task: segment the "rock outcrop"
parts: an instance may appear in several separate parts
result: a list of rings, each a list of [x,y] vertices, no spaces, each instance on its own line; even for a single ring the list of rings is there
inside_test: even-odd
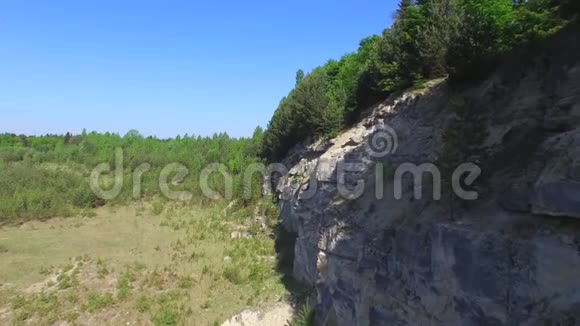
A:
[[[266,308],[260,311],[246,310],[235,316],[223,323],[222,326],[287,326],[291,321],[295,312],[293,307],[290,304],[281,302],[271,307]]]
[[[580,55],[578,33],[566,33],[557,38],[531,60],[512,61],[481,85],[459,91],[453,90],[443,81],[435,81],[422,90],[410,92],[379,104],[361,122],[331,141],[321,142],[297,149],[286,163],[292,168],[276,182],[284,227],[297,234],[293,275],[316,288],[317,299],[316,316],[323,325],[580,325]],[[444,193],[441,200],[436,200],[437,177],[425,178],[418,189],[411,174],[397,175],[397,169],[406,164],[434,163],[440,169],[445,163],[445,154],[453,144],[445,135],[458,119],[450,104],[457,95],[467,99],[473,116],[471,128],[483,135],[472,142],[466,162],[479,166],[481,174],[469,190],[477,192],[477,200],[453,200]],[[443,188],[447,189],[447,174],[442,172]],[[385,131],[387,138],[374,139]],[[389,152],[376,155],[382,148]],[[401,196],[397,196],[398,179]]]

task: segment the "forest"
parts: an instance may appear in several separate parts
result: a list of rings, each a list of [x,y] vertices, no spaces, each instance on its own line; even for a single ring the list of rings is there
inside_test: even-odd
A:
[[[375,35],[361,40],[358,51],[344,55],[340,60],[331,60],[307,74],[300,70],[296,73],[296,85],[280,103],[265,132],[261,155],[269,161],[279,161],[296,144],[325,137],[332,137],[356,120],[363,110],[394,93],[413,87],[419,87],[427,80],[440,77],[448,77],[452,85],[465,85],[482,79],[506,53],[517,47],[531,47],[559,30],[578,16],[580,4],[574,0],[401,0],[394,23],[379,36]]]
[[[203,196],[198,184],[199,175],[203,168],[212,163],[223,163],[233,177],[234,193],[242,200],[242,168],[259,161],[258,154],[263,132],[261,128],[257,128],[252,138],[233,138],[224,133],[215,135],[211,137],[179,136],[173,139],[159,139],[152,137],[143,137],[134,129],[123,136],[108,133],[84,132],[79,135],[49,135],[36,137],[10,134],[0,135],[0,215],[2,220],[18,220],[70,215],[80,210],[86,210],[106,204],[104,200],[96,196],[89,186],[89,177],[92,169],[102,163],[109,163],[114,171],[116,149],[122,149],[123,157],[122,165],[125,182],[121,193],[110,203],[122,203],[134,200],[132,183],[130,179],[136,168],[143,164],[150,164],[150,172],[143,174],[141,196],[148,197],[159,195],[159,173],[167,164],[178,163],[187,167],[189,173],[180,184],[173,188],[186,190],[192,193],[195,200],[201,202],[209,200]],[[225,185],[223,177],[213,173],[209,182],[213,189],[223,194]],[[260,197],[260,180],[252,183],[255,188],[252,193],[255,198]],[[245,206],[254,199],[246,199]]]

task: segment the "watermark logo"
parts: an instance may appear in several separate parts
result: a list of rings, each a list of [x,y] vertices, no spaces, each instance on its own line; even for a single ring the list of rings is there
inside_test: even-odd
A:
[[[383,125],[373,132],[365,143],[366,147],[365,149],[368,155],[374,158],[384,158],[390,154],[394,154],[398,148],[398,138],[397,134],[393,128],[387,125]]]
[[[374,180],[376,200],[384,199],[385,185],[393,185],[393,196],[395,200],[402,200],[407,189],[413,188],[411,195],[415,199],[422,199],[425,189],[432,190],[432,199],[436,201],[441,200],[443,184],[450,185],[455,196],[460,199],[470,201],[478,199],[478,193],[472,190],[466,190],[463,186],[472,186],[482,174],[480,167],[473,163],[465,162],[457,165],[449,180],[444,180],[441,171],[434,163],[426,162],[421,163],[405,162],[396,164],[387,158],[396,152],[399,146],[399,138],[394,129],[384,124],[368,136],[364,145],[367,156],[376,159],[377,163],[371,163],[360,153],[353,158],[325,159],[318,159],[302,172],[302,179],[307,178],[307,182],[301,185],[300,200],[312,199],[321,187],[320,183],[335,183],[337,192],[346,199],[355,200],[363,196],[367,188],[367,182]],[[249,199],[254,198],[256,194],[251,193],[257,189],[266,193],[278,185],[268,184],[266,188],[261,187],[252,187],[252,182],[262,179],[265,184],[270,183],[272,175],[287,176],[291,173],[286,166],[280,163],[266,165],[259,163],[250,164],[234,176],[223,163],[214,163],[206,165],[198,174],[197,185],[201,193],[208,199],[217,200],[223,199],[230,200],[234,197],[234,179],[242,183],[242,187],[235,188],[244,193],[235,194],[239,198]],[[122,149],[115,150],[114,168],[107,163],[100,164],[91,172],[90,185],[94,193],[102,199],[109,200],[116,198],[122,191],[126,177],[132,178],[133,196],[136,200],[141,197],[143,177],[144,173],[152,173],[151,164],[143,163],[127,174],[123,167],[124,157]],[[173,200],[187,201],[192,199],[193,193],[182,187],[177,188],[190,174],[188,167],[178,163],[170,163],[159,170],[158,181],[159,192],[168,199]],[[219,190],[213,189],[216,179],[220,180]],[[288,194],[283,190],[283,199]],[[262,178],[255,178],[258,173]],[[389,169],[388,175],[384,174]]]

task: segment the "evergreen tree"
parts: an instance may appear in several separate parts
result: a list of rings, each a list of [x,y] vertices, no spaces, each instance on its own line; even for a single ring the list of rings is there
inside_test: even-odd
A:
[[[420,52],[418,40],[424,28],[425,23],[425,19],[412,0],[402,0],[399,6],[396,19],[392,29],[394,36],[395,47],[396,51],[394,53],[396,62],[398,62],[398,72],[401,77],[402,82],[406,85],[410,85],[414,80],[423,79],[423,75],[422,66],[420,58]]]
[[[297,87],[299,83],[303,80],[305,75],[303,70],[301,69],[299,69],[296,74],[296,79],[295,86]]]

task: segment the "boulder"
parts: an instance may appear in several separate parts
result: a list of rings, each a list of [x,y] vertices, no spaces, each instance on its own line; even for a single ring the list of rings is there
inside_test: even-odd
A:
[[[329,158],[324,158],[319,160],[316,167],[315,176],[317,181],[322,182],[336,182],[337,178],[337,170],[336,172],[338,161],[339,163],[339,158],[335,157],[331,157]]]

